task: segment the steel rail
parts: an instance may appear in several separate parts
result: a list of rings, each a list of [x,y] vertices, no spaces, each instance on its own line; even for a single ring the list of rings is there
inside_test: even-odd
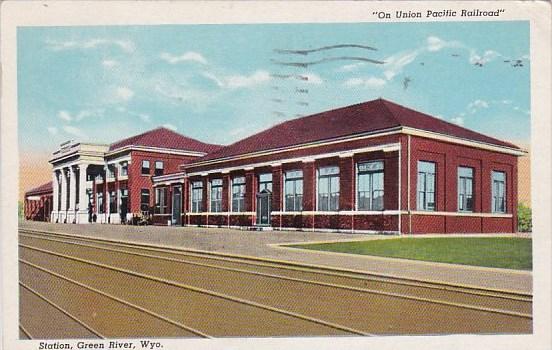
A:
[[[268,267],[278,269],[295,271],[361,280],[377,281],[385,283],[409,286],[446,291],[454,291],[466,294],[499,298],[503,299],[532,302],[532,295],[526,293],[468,286],[457,285],[440,282],[414,280],[407,278],[379,275],[367,272],[340,272],[332,271],[334,269],[290,262],[276,261],[269,260],[271,259],[247,257],[232,257],[231,254],[207,252],[208,251],[196,251],[184,248],[181,249],[173,247],[160,247],[144,243],[119,242],[101,238],[92,238],[63,233],[26,229],[20,229],[21,232],[28,232],[22,235],[54,236],[81,241],[139,249],[154,251],[169,254],[181,255],[214,260],[227,261],[247,265]]]
[[[58,253],[43,249],[22,244],[18,246],[32,250],[39,251],[46,254],[52,255],[106,269],[127,274],[133,276],[184,289],[200,293],[237,303],[251,306],[289,316],[328,327],[358,335],[369,336],[375,336],[375,335],[356,329],[331,322],[282,309],[232,296],[230,295],[192,286],[158,277],[100,263],[64,254]],[[44,269],[35,265],[38,269]],[[76,281],[76,283],[81,283]]]
[[[18,284],[27,290],[59,311],[70,318],[81,326],[89,331],[93,334],[102,339],[105,339],[106,337],[88,325],[84,322],[80,320],[75,316],[40,293],[31,287],[21,282]],[[21,259],[20,262],[24,263]]]
[[[403,294],[350,286],[334,283],[323,282],[260,272],[227,267],[188,261],[173,258],[115,249],[80,243],[60,240],[49,238],[37,238],[41,239],[79,246],[88,247],[112,252],[156,259],[198,266],[248,274],[267,277],[276,279],[292,281],[341,289],[386,296],[450,306],[459,308],[496,313],[505,315],[532,319],[532,315],[526,313],[473,305],[430,298],[420,297]],[[484,295],[488,297],[496,297],[493,295]],[[453,291],[459,294],[463,292]],[[422,285],[416,287],[424,288]],[[520,301],[529,302],[525,300]]]
[[[187,326],[179,322],[175,321],[151,311],[100,290],[86,285],[71,278],[62,275],[22,259],[18,261],[41,271],[74,284],[91,291],[106,297],[110,299],[132,308],[171,324],[179,328],[186,330],[204,338],[213,338],[213,337],[193,328]],[[80,322],[77,319],[72,317],[75,321]],[[87,327],[90,331],[94,332],[94,331]],[[104,336],[100,336],[101,338],[105,338]],[[35,291],[34,293],[38,295]]]
[[[32,340],[33,338],[28,331],[28,330],[25,329],[21,323],[19,324],[19,328],[23,333],[29,340]]]

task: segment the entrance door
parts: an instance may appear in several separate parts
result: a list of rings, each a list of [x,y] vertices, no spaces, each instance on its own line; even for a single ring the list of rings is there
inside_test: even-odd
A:
[[[182,204],[181,197],[181,188],[182,187],[178,186],[173,188],[172,218],[172,221],[173,225],[181,225],[181,202]]]
[[[257,194],[257,225],[262,226],[271,226],[271,192],[265,188],[264,190]]]

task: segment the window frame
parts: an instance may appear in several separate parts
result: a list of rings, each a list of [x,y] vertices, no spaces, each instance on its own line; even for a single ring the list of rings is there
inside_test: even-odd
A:
[[[151,194],[149,189],[143,188],[140,191],[140,210],[143,214],[145,212],[149,213],[150,209],[150,203],[151,197],[150,199]],[[144,196],[147,196],[147,203],[145,202],[144,201]],[[147,205],[147,210],[144,210],[144,206]]]
[[[289,212],[299,212],[303,211],[303,201],[304,183],[304,179],[303,170],[298,169],[296,170],[289,170],[284,173],[284,211]],[[297,189],[297,184],[299,181],[301,184],[301,192],[302,193],[298,194]],[[292,184],[293,186],[293,193],[288,194],[288,187]],[[293,203],[293,208],[289,208],[288,203],[288,198],[291,198],[291,202]],[[294,173],[300,173],[300,176],[293,174]]]
[[[155,190],[155,209],[154,209],[156,214],[168,214],[168,188],[166,187],[156,187]]]
[[[433,161],[423,160],[418,160],[417,165],[417,177],[416,200],[416,206],[417,210],[422,211],[437,211],[437,163]],[[420,167],[421,163],[432,164],[433,168],[433,173],[426,171],[420,171]],[[428,175],[433,175],[433,191],[428,191]],[[424,176],[424,189],[425,190],[421,191],[420,186],[420,176],[422,173]],[[433,193],[433,208],[429,207],[430,201],[428,201],[428,193]],[[420,207],[420,193],[424,192],[423,193],[424,199],[422,207]]]
[[[316,205],[317,211],[331,212],[335,211],[339,211],[340,189],[340,170],[339,166],[322,166],[317,168],[316,187]],[[321,203],[322,203],[320,190],[321,186],[321,180],[327,179],[327,201],[327,209],[321,209]],[[321,170],[325,169],[336,169],[336,171],[332,173],[328,174],[321,174]],[[332,179],[337,179],[337,191],[332,192],[333,184]],[[332,197],[336,196],[335,197],[334,203],[336,203],[336,207],[332,207]]]
[[[258,191],[259,193],[266,189],[267,190],[271,193],[273,192],[273,174],[269,172],[265,173],[262,173],[257,176],[258,184]],[[270,180],[261,180],[261,178],[266,176],[270,176]]]
[[[120,163],[121,174],[119,175],[124,176],[128,176],[128,161],[124,161]]]
[[[246,185],[246,180],[245,176],[236,176],[232,178],[231,191],[231,212],[244,212],[245,210]],[[234,190],[236,187],[238,190],[236,193]],[[239,182],[235,182],[239,179]]]
[[[141,175],[151,175],[151,165],[149,160],[142,160],[141,163]],[[147,167],[143,166],[147,163]],[[147,168],[147,172],[143,171]]]
[[[384,160],[370,160],[366,161],[360,161],[356,163],[356,196],[355,211],[381,211],[385,210],[385,164]],[[364,196],[367,199],[368,207],[363,209],[360,205],[361,192],[368,193],[368,197]],[[370,170],[361,170],[360,167],[369,164],[381,164],[381,168]],[[361,177],[365,176],[367,177],[368,190],[361,191],[360,188]],[[374,192],[381,192],[381,208],[375,208],[375,203],[376,199],[374,196]],[[381,189],[374,189],[374,179],[381,174]]]
[[[161,160],[156,160],[154,163],[154,176],[160,176],[164,174],[164,162]],[[160,167],[158,167],[158,164],[160,164]]]
[[[199,213],[203,212],[203,181],[192,181],[190,184],[190,211],[193,213]]]
[[[507,213],[508,208],[507,207],[507,175],[505,171],[497,170],[492,170],[491,173],[491,207],[492,213],[503,214]],[[502,184],[502,190],[503,194],[500,198],[496,193],[497,189],[495,184]],[[497,209],[497,199],[502,198],[502,209]],[[495,174],[503,174],[503,180],[499,179],[495,179]]]
[[[109,213],[111,214],[118,213],[117,192],[116,190],[111,190],[113,191],[109,191]]]
[[[457,211],[469,213],[474,212],[475,208],[474,188],[475,182],[475,170],[473,167],[463,166],[458,166],[457,175]],[[462,170],[468,170],[472,173],[470,175],[461,173]],[[468,186],[466,184],[470,183],[470,193],[467,193]],[[469,201],[467,200],[471,200],[471,208],[468,208]]]
[[[214,213],[218,213],[222,212],[222,201],[223,183],[222,179],[213,179],[209,181],[209,212]],[[215,188],[216,192],[212,192]],[[212,183],[216,182],[216,184]],[[212,198],[215,197],[215,199]]]

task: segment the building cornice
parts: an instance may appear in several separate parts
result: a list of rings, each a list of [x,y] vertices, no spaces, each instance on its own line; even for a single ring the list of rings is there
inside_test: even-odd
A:
[[[202,152],[188,151],[184,150],[180,150],[169,148],[156,147],[142,146],[132,145],[128,145],[111,151],[106,152],[105,156],[108,157],[121,153],[131,151],[140,151],[149,152],[170,154],[183,155],[197,157],[201,157],[206,155],[208,153]]]

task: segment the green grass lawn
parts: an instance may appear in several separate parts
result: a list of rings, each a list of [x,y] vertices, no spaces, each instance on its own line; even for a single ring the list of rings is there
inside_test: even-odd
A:
[[[326,243],[321,244],[295,245],[289,247],[356,254],[409,259],[469,265],[526,270],[532,270],[532,240],[527,238],[499,237],[440,237],[438,238],[404,238],[373,240],[358,242]]]

